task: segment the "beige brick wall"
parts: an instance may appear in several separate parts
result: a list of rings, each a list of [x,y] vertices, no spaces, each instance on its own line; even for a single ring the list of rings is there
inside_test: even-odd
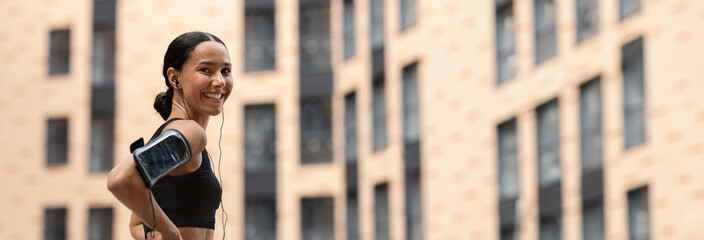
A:
[[[643,0],[640,12],[620,22],[617,0],[600,0],[600,24],[598,34],[576,45],[574,1],[557,1],[558,54],[539,66],[534,65],[533,0],[515,0],[518,70],[515,78],[499,86],[495,85],[494,1],[417,0],[417,25],[400,33],[398,1],[385,0],[387,128],[388,148],[380,152],[372,151],[371,95],[368,0],[356,0],[356,55],[347,61],[342,61],[342,0],[331,0],[334,82],[333,104],[334,164],[299,165],[298,64],[298,1],[277,0],[276,32],[277,48],[276,71],[250,74],[243,73],[243,6],[241,0],[157,1],[118,0],[117,15],[115,158],[119,162],[128,154],[127,147],[133,139],[149,136],[162,120],[151,107],[157,93],[165,90],[160,72],[164,53],[169,42],[180,33],[193,30],[209,31],[220,37],[229,47],[235,82],[234,92],[226,106],[222,142],[223,199],[228,214],[227,239],[243,239],[243,106],[249,104],[276,103],[278,163],[278,235],[280,239],[300,239],[300,197],[331,196],[335,198],[335,239],[345,239],[344,138],[344,94],[357,90],[360,177],[359,188],[361,239],[374,239],[374,185],[389,182],[391,239],[405,239],[402,148],[401,68],[418,60],[421,123],[424,232],[426,239],[498,239],[498,222],[496,125],[510,118],[517,117],[522,215],[521,239],[538,239],[535,107],[557,96],[560,100],[560,130],[563,194],[563,239],[581,239],[581,214],[579,140],[579,85],[597,75],[602,78],[606,233],[608,239],[628,239],[627,190],[647,184],[650,189],[651,239],[704,239],[699,226],[704,220],[704,176],[696,171],[704,168],[704,101],[699,100],[704,89],[704,66],[698,57],[704,55],[704,2],[697,0]],[[6,154],[0,161],[0,239],[41,239],[44,207],[63,206],[68,208],[67,230],[69,239],[86,239],[89,207],[114,206],[114,239],[129,239],[126,226],[129,214],[105,189],[106,174],[88,173],[90,122],[90,68],[93,1],[46,0],[0,1],[0,134],[0,151]],[[620,46],[643,35],[646,91],[647,139],[643,145],[624,151]],[[69,158],[67,166],[48,168],[44,165],[46,121],[50,117],[69,117]],[[71,69],[67,76],[48,77],[47,61],[50,29],[71,28]],[[211,155],[218,158],[217,145],[221,116],[214,116],[207,130]],[[219,213],[215,238],[222,235]]]

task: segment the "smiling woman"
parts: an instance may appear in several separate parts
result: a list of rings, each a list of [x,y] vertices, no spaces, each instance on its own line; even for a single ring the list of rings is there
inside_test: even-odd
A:
[[[108,174],[108,188],[119,201],[133,212],[130,222],[130,232],[135,239],[181,239],[212,240],[214,235],[215,213],[221,201],[222,189],[212,170],[208,153],[205,149],[207,141],[205,132],[210,116],[221,114],[224,103],[228,98],[232,90],[233,84],[229,54],[223,42],[212,34],[201,32],[188,32],[179,36],[171,42],[164,57],[163,74],[167,90],[156,97],[154,107],[165,121],[155,132],[152,139],[163,139],[162,132],[173,129],[182,136],[191,152],[190,159],[170,159],[177,155],[168,152],[154,161],[163,162],[177,162],[182,160],[186,162],[159,180],[150,188],[145,184],[145,180],[137,169],[133,154],[129,155]],[[150,151],[147,149],[163,143],[150,143],[134,153]],[[162,149],[174,149],[169,146],[161,145]]]

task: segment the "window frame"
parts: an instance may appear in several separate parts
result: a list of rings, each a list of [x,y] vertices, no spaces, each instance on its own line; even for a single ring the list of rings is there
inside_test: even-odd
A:
[[[89,164],[89,171],[91,174],[102,173],[106,173],[114,166],[115,117],[115,85],[116,63],[117,36],[116,25],[117,5],[116,0],[95,0],[93,7],[93,19],[91,57],[91,114]],[[104,124],[107,128],[104,133],[105,139],[99,139],[99,132],[96,130],[100,124]],[[104,149],[105,153],[98,149],[101,145]]]
[[[576,16],[576,31],[577,35],[576,38],[578,44],[598,34],[599,30],[600,21],[599,4],[599,0],[575,0]],[[595,25],[588,25],[592,28],[584,28],[585,23],[590,23]],[[589,19],[591,13],[595,15],[594,19]],[[589,20],[594,20],[597,21],[593,23]]]
[[[559,98],[556,97],[542,104],[536,108],[536,125],[537,149],[538,170],[539,186],[546,186],[561,181],[562,175],[561,152],[560,129],[560,109]],[[545,164],[541,158],[550,156],[547,154],[552,154],[556,157],[558,172],[560,174],[553,179],[544,179],[544,168],[551,167],[543,164]],[[548,117],[555,117],[555,122],[549,122]],[[554,116],[544,115],[542,114],[553,114],[548,111],[555,111]]]
[[[499,199],[508,199],[517,198],[520,192],[519,180],[519,174],[518,149],[517,118],[512,118],[498,125],[497,130],[497,147],[498,145],[497,154],[499,159],[498,163]],[[515,179],[514,184],[515,192],[511,193],[505,193],[501,189],[505,188],[503,175],[508,172],[515,175]],[[506,137],[512,137],[514,141],[512,145],[513,149],[507,149],[505,145],[507,140]],[[509,161],[513,159],[513,168],[509,165],[505,165],[505,161]],[[513,157],[512,159],[508,159],[509,157]],[[506,171],[508,166],[509,171]],[[512,136],[505,136],[510,135]]]
[[[244,49],[242,53],[243,61],[243,72],[247,74],[271,71],[276,71],[277,67],[277,60],[276,25],[276,8],[274,0],[246,0],[242,2],[244,6],[243,21],[243,43]],[[271,60],[269,65],[255,61],[251,62],[250,57],[251,53],[259,43],[271,43],[269,44],[262,44],[261,53],[261,57],[266,59],[259,61],[264,62]],[[271,39],[265,39],[259,36],[250,38],[253,33],[264,35],[271,33]],[[270,32],[259,32],[263,29],[269,30]],[[264,19],[268,19],[270,24],[262,20]],[[271,28],[262,28],[263,24]],[[264,49],[266,45],[269,45],[268,49]]]
[[[302,96],[300,100],[300,151],[300,163],[304,165],[308,164],[329,163],[333,162],[334,149],[332,145],[334,140],[332,126],[332,100],[328,97],[304,97]],[[318,149],[329,152],[329,155],[324,152],[310,156],[306,156],[307,151],[303,150],[309,144],[311,139],[318,139]],[[327,137],[329,142],[323,142],[320,138]],[[317,114],[305,113],[310,111],[321,113]],[[309,119],[310,116],[314,117]],[[317,153],[319,150],[315,150]]]
[[[558,11],[556,10],[557,6],[557,2],[554,0],[534,0],[534,41],[535,65],[537,66],[557,56],[558,54],[558,44],[559,46],[557,30],[557,17]],[[539,7],[545,8],[550,2],[552,5],[552,18],[546,17],[547,13],[539,11]],[[546,43],[546,41],[554,41],[554,44],[550,44],[546,45],[548,48],[543,49],[541,43]],[[543,3],[544,1],[545,5],[539,5],[539,3]],[[543,24],[541,20],[547,20]]]
[[[652,230],[651,222],[652,216],[651,217],[650,198],[649,186],[646,185],[641,187],[635,188],[628,191],[627,196],[627,209],[628,229],[628,233],[629,239],[635,239],[639,240],[644,239],[650,239]],[[639,234],[643,234],[646,236],[636,236],[639,237],[645,237],[643,238],[634,238],[634,233],[638,231],[637,226],[634,222],[634,218],[638,220],[638,213],[632,212],[632,206],[637,204],[641,205],[643,206],[634,206],[637,207],[641,207],[646,211],[644,216],[647,229],[641,230],[642,232]],[[639,211],[642,209],[637,209],[635,210]]]
[[[400,21],[399,19],[400,27],[400,31],[403,32],[417,25],[417,7],[416,0],[400,0],[399,8],[400,14],[399,12]]]
[[[309,236],[322,232],[330,237],[329,239],[334,238],[335,234],[335,226],[334,197],[305,197],[300,199],[300,215],[301,239],[313,239]],[[323,218],[322,220],[317,218]]]
[[[374,186],[374,194],[373,198],[374,204],[374,228],[375,240],[390,240],[390,226],[391,222],[390,215],[390,207],[389,200],[388,183],[384,182],[385,183],[380,183]]]
[[[358,137],[357,104],[356,91],[352,91],[344,96],[344,104],[345,142],[345,161],[349,163],[353,162],[357,162],[359,152],[358,143]]]
[[[69,143],[69,120],[66,116],[62,118],[49,118],[46,122],[46,148],[45,163],[47,167],[54,167],[68,165]]]
[[[50,77],[67,75],[70,74],[71,64],[71,28],[66,28],[64,29],[58,29],[50,30],[49,37],[49,45],[48,68],[48,74]],[[60,66],[60,62],[65,62],[65,66],[61,65]]]
[[[515,13],[513,5],[513,0],[496,1],[495,21],[496,53],[496,71],[497,85],[506,82],[515,77],[517,69],[516,42],[515,19]],[[504,23],[510,20],[512,29],[507,29]],[[505,45],[511,47],[504,48]],[[513,65],[511,65],[511,61],[513,61]],[[510,32],[512,34],[505,34]]]
[[[355,0],[343,0],[343,56],[343,60],[348,60],[352,58],[356,55],[356,16]]]
[[[387,132],[388,128],[387,119],[386,88],[384,78],[380,79],[376,78],[372,83],[372,127],[374,131],[372,135],[373,139],[372,140],[373,150],[378,151],[383,150],[387,148],[388,140]]]
[[[277,227],[277,214],[276,199],[274,195],[274,198],[263,198],[245,197],[243,213],[243,240],[264,239],[276,239],[278,234]],[[257,228],[254,233],[249,230],[254,230],[249,227],[251,226],[262,226],[262,225],[266,226],[265,231],[271,230],[266,236],[256,235],[260,232],[261,228]],[[261,217],[269,224],[264,224],[258,225],[257,223],[262,223]],[[249,224],[255,221],[255,224]],[[250,214],[255,212],[257,214]]]
[[[359,199],[358,194],[356,191],[352,192],[348,192],[346,198],[346,216],[347,236],[347,240],[359,240],[361,234],[360,234],[359,207]]]
[[[497,133],[497,169],[498,195],[499,205],[498,209],[499,221],[499,238],[502,239],[511,238],[512,240],[516,232],[517,205],[517,201],[520,195],[520,186],[518,185],[520,173],[519,172],[520,167],[518,161],[518,133],[517,118],[514,117],[499,124],[496,129]],[[504,194],[502,190],[504,187],[504,180],[505,167],[504,160],[506,156],[506,151],[504,151],[507,143],[507,135],[512,135],[513,141],[512,147],[505,150],[509,151],[512,150],[514,151],[508,154],[513,156],[515,163],[515,192],[512,194]]]
[[[88,218],[88,239],[95,240],[109,240],[113,239],[114,232],[113,225],[115,218],[115,210],[111,207],[93,207],[89,209]],[[104,217],[108,217],[107,219],[107,223],[103,222]],[[106,234],[104,227],[108,229]],[[97,217],[99,219],[93,219]]]
[[[68,209],[65,207],[49,207],[44,209],[43,234],[43,239],[48,240],[66,240],[68,231],[67,232],[68,218]],[[54,220],[58,220],[55,223]]]
[[[634,15],[641,11],[642,7],[642,0],[619,0],[618,2],[618,6],[619,20],[622,21],[629,18],[629,17]],[[637,3],[635,7],[631,9],[625,9],[625,7],[626,1],[635,2]]]
[[[107,173],[114,165],[114,152],[115,124],[115,118],[114,113],[103,113],[94,111],[91,118],[90,146],[90,161],[89,165],[90,173]],[[98,128],[105,130],[104,135],[99,135]],[[99,143],[103,144],[102,148],[98,146]]]
[[[648,120],[645,115],[647,106],[647,90],[644,42],[643,37],[639,37],[623,45],[621,65],[623,97],[623,118],[624,150],[628,150],[638,146],[644,144],[648,141],[648,133],[647,128]]]
[[[261,104],[244,105],[243,123],[244,143],[244,149],[245,171],[250,172],[254,172],[263,171],[267,172],[274,168],[275,172],[278,155],[276,148],[277,135],[276,118],[276,105],[273,103]],[[257,154],[250,152],[255,148],[253,145],[257,139],[255,138],[263,138],[259,141],[263,144],[262,151],[270,153],[268,154],[261,153],[262,157],[268,159],[252,159],[256,157],[249,154]],[[265,122],[267,118],[270,118],[271,122]],[[256,162],[255,166],[249,165]],[[270,126],[263,126],[270,123]]]
[[[603,165],[603,98],[601,82],[601,76],[597,76],[580,85],[579,90],[579,110],[580,114],[579,118],[580,130],[580,150],[581,168],[583,173],[595,169],[600,169]],[[590,97],[596,98],[596,106],[591,106]],[[591,111],[594,107],[597,111],[596,116],[592,116]],[[593,142],[598,142],[598,144],[590,144]],[[588,95],[593,94],[593,96]]]

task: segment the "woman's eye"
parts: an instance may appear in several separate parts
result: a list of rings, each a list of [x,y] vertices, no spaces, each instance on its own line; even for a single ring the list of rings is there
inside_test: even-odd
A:
[[[198,71],[200,71],[206,73],[210,73],[210,69],[206,68],[203,68]]]
[[[222,74],[230,74],[231,72],[231,70],[229,69],[223,69],[222,72]]]

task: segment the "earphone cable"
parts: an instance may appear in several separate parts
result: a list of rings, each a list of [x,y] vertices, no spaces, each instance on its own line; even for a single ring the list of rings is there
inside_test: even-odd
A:
[[[220,134],[218,143],[219,153],[218,168],[218,172],[221,188],[223,188],[222,179],[221,169],[222,149],[221,145],[222,139],[222,134],[224,123],[225,114],[224,113],[224,106],[221,113],[221,119]],[[226,232],[225,228],[227,223],[228,217],[228,215],[225,210],[224,204],[222,200],[222,194],[221,196],[220,203],[222,210],[221,218],[223,223],[223,240],[225,239]]]

